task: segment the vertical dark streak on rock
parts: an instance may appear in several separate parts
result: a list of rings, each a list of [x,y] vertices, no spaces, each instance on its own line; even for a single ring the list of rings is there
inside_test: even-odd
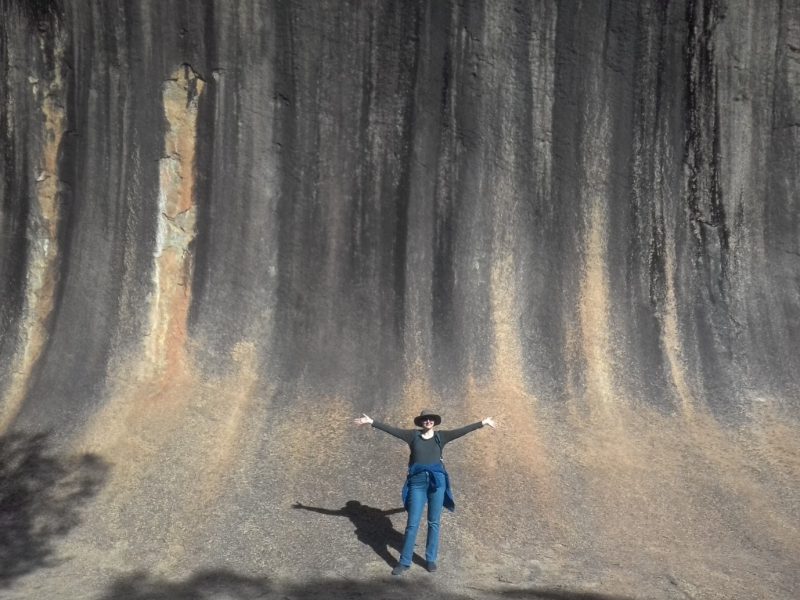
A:
[[[666,228],[663,202],[653,203],[649,261],[650,273],[650,282],[649,297],[651,305],[654,309],[663,309],[666,298],[666,238]],[[665,92],[664,79],[666,67],[666,55],[668,39],[666,30],[668,18],[668,7],[664,4],[659,4],[658,17],[658,27],[656,75],[652,129],[649,133],[649,138],[658,144],[659,125],[662,121],[662,97]],[[652,152],[649,152],[646,159],[649,164],[647,172],[649,187],[654,186],[657,180],[657,170],[665,167],[656,164]],[[650,188],[652,193],[655,189]]]
[[[770,300],[769,311],[759,332],[765,338],[765,349],[761,358],[766,364],[767,382],[772,386],[776,395],[783,395],[785,389],[800,389],[800,354],[795,350],[800,339],[800,275],[797,268],[800,251],[800,148],[800,90],[797,83],[800,78],[800,7],[792,0],[779,2],[776,24],[777,31],[771,78],[774,83],[769,117],[768,148],[765,162],[765,189],[763,193],[764,237],[766,243],[764,276],[769,289],[763,292]]]
[[[614,337],[616,357],[626,356],[626,379],[633,382],[623,394],[660,406],[664,379],[658,327],[653,311],[655,288],[663,301],[666,285],[666,266],[662,194],[656,189],[657,169],[663,169],[663,134],[660,130],[664,49],[663,11],[656,6],[637,4],[611,3],[604,14],[597,17],[605,20],[600,96],[592,100],[607,111],[609,141],[585,138],[583,143],[609,153],[607,214],[605,259],[610,297],[609,329]],[[652,389],[643,394],[641,381],[653,382]]]
[[[395,212],[395,225],[393,235],[393,248],[390,265],[394,272],[393,278],[394,304],[391,316],[394,320],[395,350],[402,357],[404,353],[404,336],[407,255],[408,233],[408,213],[410,201],[411,178],[411,166],[414,159],[414,136],[417,131],[416,114],[420,66],[420,36],[421,6],[416,2],[413,11],[406,7],[404,18],[411,19],[410,27],[414,30],[410,40],[406,31],[405,47],[411,46],[412,59],[405,88],[405,98],[402,117],[402,131],[399,142],[399,147],[402,154],[399,158],[400,171],[396,193]]]
[[[195,161],[195,180],[194,193],[196,197],[197,225],[196,237],[192,242],[194,262],[191,296],[187,324],[190,334],[196,333],[202,304],[209,301],[206,293],[211,271],[210,246],[213,195],[214,161],[215,154],[220,151],[215,135],[217,123],[215,117],[217,106],[217,95],[219,91],[212,73],[217,61],[217,41],[219,36],[216,25],[215,2],[210,2],[203,5],[203,35],[206,53],[205,62],[211,70],[206,79],[207,88],[198,105],[197,128],[197,139],[204,142],[197,145]]]
[[[62,0],[3,0],[0,3],[0,14],[9,15],[12,10],[16,11],[27,18],[30,25],[39,29],[45,28],[54,22],[59,22],[63,19],[64,11]],[[7,22],[5,18],[3,23]]]
[[[276,142],[278,146],[278,163],[281,172],[280,189],[276,213],[278,224],[277,263],[281,266],[278,276],[277,291],[276,324],[271,345],[278,347],[284,345],[287,351],[276,357],[278,372],[286,372],[290,380],[298,377],[302,371],[303,365],[293,359],[291,350],[295,340],[294,335],[299,325],[297,313],[301,308],[298,304],[301,300],[294,289],[293,282],[298,275],[294,257],[296,246],[294,207],[302,175],[297,173],[298,165],[302,165],[302,158],[297,147],[298,87],[295,62],[297,55],[293,9],[290,0],[277,0],[275,5],[276,30],[279,36],[277,47],[275,82],[276,94],[276,105],[274,125]]]
[[[515,81],[519,82],[520,94],[524,100],[521,106],[516,106],[514,115],[515,151],[513,168],[515,193],[521,197],[526,192],[532,194],[536,190],[533,149],[533,141],[535,137],[532,106],[535,102],[544,102],[535,96],[532,75],[532,64],[529,47],[533,34],[533,6],[526,2],[516,2],[514,9],[515,23],[512,66]],[[525,214],[524,222],[530,227],[532,210]],[[539,205],[543,200],[536,195],[535,205]],[[534,202],[528,202],[527,206],[533,206]],[[516,237],[517,231],[512,236]]]
[[[442,83],[440,95],[440,104],[439,109],[441,113],[442,117],[446,116],[450,99],[449,89],[451,74],[451,59],[449,46],[445,48],[442,75]],[[447,127],[447,123],[445,119],[443,119],[445,129]]]
[[[728,270],[730,235],[726,218],[726,213],[723,199],[719,172],[720,144],[720,111],[718,94],[715,94],[715,100],[713,108],[714,122],[713,152],[712,189],[710,198],[711,204],[711,223],[717,231],[719,245],[721,249],[721,260],[719,280],[718,284],[724,298],[728,289]],[[715,72],[714,90],[718,89],[718,80]]]
[[[655,225],[650,215],[656,210],[654,201],[647,207],[643,205],[643,199],[649,186],[647,185],[652,178],[653,162],[651,157],[637,153],[638,147],[635,147],[632,159],[633,180],[630,191],[629,218],[631,226],[636,233],[630,241],[629,254],[626,260],[626,271],[625,284],[629,292],[629,301],[633,307],[641,295],[640,272],[643,266],[640,259],[644,256],[648,256],[646,267],[650,285],[649,292],[650,304],[654,301],[653,285],[658,282],[659,269],[653,265],[654,256],[660,255],[660,249],[654,242]],[[635,95],[632,117],[637,125],[634,134],[634,144],[641,139],[649,139],[655,136],[657,118],[651,123],[644,118],[649,107],[648,101],[651,96],[642,92],[650,78],[650,64],[652,57],[649,40],[651,33],[650,13],[645,11],[640,4],[638,11],[638,21],[644,25],[639,29],[637,40],[638,50],[634,63]],[[660,59],[656,68],[660,71],[662,65]],[[658,94],[654,94],[656,103],[659,102]]]
[[[0,393],[10,392],[13,398],[11,412],[3,417],[18,418],[20,395],[39,379],[48,350],[62,295],[63,280],[60,276],[64,232],[60,228],[63,211],[64,186],[61,177],[64,166],[65,140],[62,136],[60,112],[64,107],[62,76],[67,68],[58,55],[58,50],[69,27],[64,25],[59,3],[38,2],[24,5],[3,2],[0,6],[3,25],[11,21],[13,28],[2,32],[4,83],[13,82],[12,88],[0,88],[0,126],[4,129],[9,121],[15,124],[9,139],[12,152],[6,155],[11,161],[3,164],[18,172],[4,180],[4,194],[12,194],[4,202],[2,219],[11,218],[10,239],[0,241],[0,249],[7,243],[14,253],[1,259],[13,261],[9,273],[16,288],[8,296],[4,288],[0,300],[0,325],[5,331],[11,324],[4,312],[11,306],[15,312],[13,330],[7,339],[4,330],[0,357],[22,371],[13,374],[9,371],[0,375],[3,382]],[[15,43],[19,64],[10,64],[10,35],[19,37]],[[21,375],[26,380],[16,382],[13,389],[6,389],[6,383]],[[9,96],[12,100],[12,115],[5,114]],[[47,186],[43,198],[39,198],[38,185]],[[37,244],[48,249],[37,254]],[[31,239],[31,235],[41,235],[44,239]],[[20,331],[19,326],[29,327],[29,331]],[[54,228],[57,236],[52,238]]]
[[[442,68],[442,92],[443,96],[441,122],[442,152],[439,158],[437,178],[434,196],[434,229],[432,254],[433,258],[432,291],[432,346],[433,370],[436,381],[445,382],[450,381],[454,373],[449,360],[451,351],[455,346],[454,317],[455,256],[454,247],[456,228],[453,201],[454,191],[452,187],[457,179],[457,161],[459,140],[458,121],[453,122],[452,114],[456,112],[456,93],[454,87],[454,73],[458,71],[452,64],[461,51],[459,35],[461,29],[460,16],[457,9],[451,8],[450,18],[446,32],[447,41]]]
[[[584,76],[580,32],[576,31],[576,16],[580,10],[575,2],[558,3],[555,30],[555,49],[553,83],[552,140],[552,201],[554,208],[548,221],[549,252],[559,261],[550,268],[549,285],[543,299],[546,304],[558,308],[549,316],[554,324],[551,331],[552,347],[561,354],[560,358],[562,387],[567,387],[568,379],[576,376],[567,367],[574,349],[567,347],[568,328],[578,321],[577,307],[583,230],[580,199],[583,176],[579,167],[581,162],[579,150],[584,127],[584,107],[587,103],[581,83]],[[573,381],[579,388],[582,382]]]
[[[10,5],[5,0],[0,6],[0,17],[6,26],[0,28],[0,146],[3,152],[3,160],[0,166],[0,246],[0,359],[5,366],[13,355],[17,339],[19,318],[23,304],[25,275],[27,271],[27,243],[25,231],[30,211],[30,199],[27,193],[29,189],[27,155],[17,142],[17,138],[24,141],[27,137],[25,124],[17,121],[17,116],[10,109],[16,78],[14,74],[15,66],[11,64],[9,36],[15,25]],[[0,383],[6,374],[4,368],[0,373]]]
[[[773,93],[771,100],[771,116],[770,128],[773,133],[778,128],[779,106],[780,99],[778,93]],[[779,40],[776,40],[774,57],[773,61],[774,67],[773,76],[775,81],[779,80],[780,74],[782,53],[781,35],[779,35]],[[784,3],[786,0],[780,0],[778,4],[778,10],[777,23],[783,23],[785,18],[784,12],[785,10]],[[778,31],[782,34],[782,29]]]
[[[0,300],[0,357],[5,365],[12,355],[18,340],[19,317],[24,303],[25,279],[28,268],[28,243],[25,233],[27,223],[30,217],[30,199],[25,190],[29,189],[28,173],[29,167],[27,154],[17,152],[18,146],[4,127],[0,127],[0,143],[7,151],[5,165],[8,170],[3,179],[3,212],[0,233]],[[16,160],[17,156],[22,160],[21,164],[17,165]],[[1,92],[0,101],[4,100]],[[2,371],[0,378],[6,373]],[[5,115],[0,113],[4,120]]]
[[[455,245],[455,331],[457,335],[451,354],[456,356],[454,363],[458,365],[455,393],[460,393],[466,376],[478,382],[488,381],[494,360],[494,316],[492,311],[493,283],[493,267],[505,260],[513,261],[513,252],[507,252],[496,244],[497,210],[493,205],[493,184],[501,177],[509,183],[509,192],[514,184],[505,174],[509,169],[503,136],[498,135],[506,113],[513,112],[513,94],[505,94],[504,100],[492,101],[491,83],[500,69],[492,43],[494,22],[492,13],[485,4],[472,3],[464,7],[463,48],[458,75],[456,122],[462,151],[458,156],[459,177],[454,183],[455,211],[458,227]],[[509,293],[516,295],[516,290],[508,289]]]
[[[252,153],[247,151],[246,144],[252,132],[246,130],[243,126],[246,102],[248,71],[252,66],[248,59],[247,26],[252,23],[243,24],[235,18],[233,61],[233,80],[234,90],[226,90],[225,106],[230,99],[233,107],[216,126],[226,128],[230,132],[221,146],[222,155],[227,157],[222,164],[230,162],[230,167],[217,167],[217,171],[225,171],[225,185],[218,188],[234,191],[224,204],[218,207],[217,215],[227,215],[223,218],[226,226],[218,230],[224,235],[225,246],[218,249],[238,265],[247,266],[246,247],[249,222],[248,205],[251,200],[247,186],[248,179],[252,177],[253,159]],[[249,274],[242,268],[232,269],[229,279],[225,283],[235,290],[243,290],[247,288]],[[239,312],[240,297],[235,293],[226,299],[235,315]],[[241,332],[237,332],[236,338],[241,338]],[[236,228],[230,227],[234,223]]]
[[[118,234],[121,239],[120,260],[124,266],[119,273],[121,280],[118,327],[114,334],[115,350],[121,354],[139,348],[138,341],[144,332],[149,316],[141,308],[147,305],[153,265],[152,254],[155,237],[156,222],[151,216],[158,192],[158,173],[157,160],[162,154],[163,137],[160,128],[147,126],[145,121],[155,116],[154,104],[160,105],[161,80],[153,81],[150,61],[145,59],[145,49],[149,41],[146,37],[148,15],[145,5],[138,3],[120,3],[119,11],[115,17],[122,46],[126,49],[126,58],[119,76],[125,87],[122,100],[126,106],[122,116],[125,123],[121,152],[125,162],[125,178],[120,183],[124,190],[119,211],[122,230]],[[83,50],[75,40],[74,63],[79,63]],[[75,5],[74,18],[77,23],[81,16],[79,7]]]
[[[687,356],[694,359],[689,367],[696,381],[701,382],[712,404],[723,401],[725,394],[721,390],[735,388],[728,370],[735,333],[729,305],[729,239],[720,181],[719,153],[720,135],[715,49],[716,26],[721,18],[721,3],[717,0],[687,0],[685,21],[688,31],[684,57],[686,90],[684,167],[686,203],[691,237],[687,252],[692,260],[692,269],[676,275],[676,295],[687,308],[679,317],[686,332],[690,332]]]
[[[686,7],[686,20],[688,28],[688,37],[686,49],[687,104],[686,112],[687,128],[685,159],[688,170],[688,188],[687,201],[691,228],[697,245],[696,257],[705,274],[708,290],[714,303],[718,299],[725,301],[726,287],[729,237],[721,195],[718,170],[719,148],[719,112],[717,92],[717,80],[714,61],[714,33],[720,8],[717,0],[688,0]],[[709,239],[709,229],[716,230],[716,241],[713,245]]]
[[[680,206],[681,193],[675,182],[680,181],[681,163],[670,159],[674,156],[681,156],[684,148],[683,123],[683,66],[684,38],[674,33],[675,13],[682,19],[684,14],[679,5],[660,2],[652,5],[640,4],[639,23],[644,35],[639,37],[642,44],[647,43],[648,49],[639,47],[637,69],[641,72],[640,107],[634,118],[640,128],[642,141],[639,155],[633,159],[642,163],[641,181],[636,192],[642,205],[643,225],[636,228],[634,247],[640,248],[647,263],[642,265],[642,282],[632,309],[637,316],[634,342],[629,349],[630,353],[638,357],[641,370],[638,374],[641,381],[648,381],[646,399],[667,410],[674,410],[675,399],[672,393],[675,384],[671,371],[673,346],[677,341],[666,338],[674,334],[678,279],[676,251],[678,244],[674,230],[675,206]]]
[[[362,63],[361,92],[358,109],[359,119],[357,162],[358,185],[356,187],[356,196],[349,215],[350,234],[352,238],[348,259],[350,272],[354,274],[359,271],[359,258],[363,255],[368,243],[366,228],[366,213],[369,202],[369,186],[374,176],[370,160],[370,121],[374,90],[373,79],[375,75],[373,71],[373,59],[376,52],[377,36],[376,31],[377,7],[371,6],[367,13],[367,35],[363,46],[361,59]]]
[[[48,319],[48,335],[36,366],[30,377],[31,387],[36,384],[55,339],[53,332],[63,305],[65,288],[69,275],[70,268],[69,253],[74,235],[75,196],[74,191],[79,175],[77,168],[78,142],[77,136],[65,135],[58,150],[57,167],[57,176],[59,180],[58,198],[55,203],[58,214],[57,240],[58,252],[53,269],[57,274],[53,296],[53,307]],[[72,77],[65,84],[67,101],[65,109],[66,131],[74,130],[75,114],[71,113],[71,108],[77,107],[79,100],[75,97],[77,86]],[[53,31],[45,41],[45,55],[53,53],[55,48],[57,32]],[[73,38],[70,34],[70,40],[66,46],[65,53],[69,55]],[[62,68],[62,65],[54,65],[54,68]],[[70,27],[64,29],[70,31]]]
[[[695,0],[687,0],[686,7],[686,17],[688,38],[685,53],[686,70],[685,71],[687,92],[686,103],[686,144],[685,153],[689,176],[688,180],[689,192],[687,199],[692,232],[696,238],[700,235],[695,224],[699,215],[697,182],[695,150],[697,103],[696,86],[693,75],[695,68],[695,57],[697,53],[697,38],[695,12]]]
[[[27,421],[38,412],[50,418],[52,425],[59,424],[58,436],[68,436],[81,420],[77,407],[103,376],[107,365],[110,337],[106,335],[89,336],[83,340],[80,355],[75,351],[76,328],[85,334],[81,321],[75,318],[71,295],[75,270],[73,263],[86,198],[80,192],[90,188],[97,175],[94,169],[101,170],[101,165],[92,165],[87,143],[89,123],[99,115],[90,114],[91,101],[87,98],[92,90],[81,83],[92,79],[82,72],[83,67],[91,71],[92,63],[76,62],[68,72],[69,77],[65,81],[65,111],[66,131],[58,153],[59,198],[56,203],[58,212],[57,242],[58,252],[54,268],[57,274],[47,337],[39,359],[30,377],[29,399],[20,415],[20,421]],[[74,56],[82,26],[71,21],[65,29],[70,33],[65,49],[65,56]],[[95,313],[105,308],[104,304],[91,302],[91,309],[96,312],[90,317],[98,331],[108,332],[102,325],[107,315]],[[92,18],[88,26],[89,40],[85,45],[92,48],[98,30],[104,27]],[[57,385],[61,369],[66,369],[73,377]],[[106,298],[114,302],[120,298],[116,290],[110,290]],[[55,390],[59,397],[65,397],[64,402],[53,405],[51,399]],[[80,308],[87,315],[90,307],[83,303]],[[64,348],[72,348],[68,356],[63,352]]]
[[[711,168],[710,212],[712,227],[716,229],[717,240],[720,250],[720,263],[717,283],[722,299],[727,300],[729,285],[728,279],[729,243],[729,234],[722,194],[720,178],[720,129],[719,96],[717,92],[719,85],[715,62],[715,46],[713,42],[714,30],[721,15],[722,8],[718,0],[714,0],[704,14],[704,25],[705,35],[708,41],[708,58],[709,70],[711,75],[709,85],[713,93],[709,108],[713,114]]]

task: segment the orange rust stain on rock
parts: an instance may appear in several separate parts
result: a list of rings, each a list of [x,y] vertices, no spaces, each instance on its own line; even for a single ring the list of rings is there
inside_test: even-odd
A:
[[[514,261],[512,254],[506,254],[494,263],[491,273],[491,311],[494,335],[492,376],[495,381],[499,381],[518,389],[524,389],[523,372],[523,360],[519,334],[520,313],[517,309]]]
[[[129,402],[112,402],[98,417],[97,421],[113,423],[123,429],[116,433],[112,430],[104,432],[105,440],[128,439],[123,434],[131,424],[141,421],[150,423],[165,414],[162,404],[168,400],[173,410],[178,410],[190,402],[187,393],[196,378],[186,360],[187,344],[187,320],[191,299],[192,258],[191,244],[196,234],[196,214],[193,197],[194,187],[194,164],[198,99],[205,85],[187,65],[182,65],[163,86],[164,110],[167,122],[164,146],[166,155],[160,160],[160,169],[156,247],[154,251],[154,277],[150,309],[150,324],[143,355],[117,368],[118,396],[131,398]],[[156,435],[163,435],[169,432],[157,428]],[[168,428],[171,419],[160,419]],[[140,439],[146,449],[150,444]],[[134,430],[148,432],[148,428]]]
[[[5,430],[17,415],[27,392],[30,375],[43,350],[47,337],[47,326],[54,306],[56,285],[58,280],[58,248],[59,196],[58,155],[65,128],[66,117],[63,101],[64,89],[60,71],[56,69],[51,81],[36,79],[32,89],[34,101],[41,105],[43,121],[40,134],[41,154],[33,173],[29,173],[29,179],[34,182],[34,201],[27,225],[26,235],[29,251],[25,287],[25,294],[19,331],[18,349],[13,360],[12,377],[0,407],[0,431]],[[56,64],[60,63],[60,59],[63,54],[63,39],[59,37],[56,43]]]
[[[491,274],[491,313],[494,333],[492,374],[490,382],[482,383],[470,378],[467,386],[464,416],[467,422],[493,415],[499,423],[496,430],[486,427],[472,434],[450,452],[453,472],[464,474],[465,480],[462,485],[469,494],[465,509],[468,518],[480,521],[481,536],[461,532],[469,555],[477,557],[478,562],[497,559],[498,546],[509,543],[518,544],[520,531],[537,531],[537,540],[525,540],[535,546],[541,543],[545,533],[551,538],[560,528],[558,508],[562,503],[549,442],[544,434],[546,428],[538,399],[527,388],[523,374],[523,357],[519,334],[519,321],[513,256],[509,252],[494,262]],[[478,513],[474,507],[480,505],[482,509]]]
[[[497,380],[484,385],[477,384],[473,381],[468,385],[465,402],[468,408],[465,423],[493,415],[498,423],[496,430],[486,426],[463,441],[457,441],[458,449],[451,449],[451,465],[457,467],[457,471],[469,473],[469,478],[475,488],[470,491],[469,506],[480,505],[482,509],[479,514],[483,540],[474,540],[473,551],[492,555],[492,546],[514,537],[522,529],[548,532],[553,535],[562,528],[559,507],[563,502],[549,436],[545,433],[549,424],[541,412],[538,400],[529,392],[515,384]]]
[[[230,376],[195,386],[193,398],[183,418],[177,437],[178,443],[172,445],[170,452],[174,457],[170,462],[179,468],[184,477],[178,488],[185,500],[171,516],[164,536],[167,549],[161,568],[169,568],[182,560],[184,551],[203,538],[196,524],[203,520],[209,507],[218,499],[247,457],[251,455],[259,441],[257,428],[250,426],[256,411],[254,404],[259,401],[255,389],[258,379],[256,369],[256,352],[252,343],[236,345],[232,359],[237,368]]]
[[[696,410],[691,421],[680,428],[687,430],[691,440],[701,453],[702,459],[718,477],[721,486],[732,496],[738,499],[742,507],[737,524],[753,539],[767,535],[776,543],[784,546],[786,552],[794,556],[800,555],[800,528],[797,521],[797,511],[800,507],[800,458],[800,441],[797,436],[798,423],[795,417],[781,413],[776,402],[756,401],[753,408],[755,413],[746,428],[726,428],[719,424],[709,412]]]
[[[252,343],[241,343],[233,350],[231,374],[217,379],[203,379],[190,360],[169,379],[155,378],[147,367],[134,379],[128,379],[118,373],[116,379],[117,390],[102,411],[95,416],[80,446],[81,450],[97,453],[114,466],[112,478],[97,500],[97,514],[110,539],[129,540],[133,558],[142,546],[150,547],[150,559],[169,571],[185,559],[184,553],[201,539],[207,509],[227,488],[226,482],[237,475],[238,465],[256,451],[258,429],[248,425],[258,411],[256,352]],[[128,544],[117,549],[127,553]]]
[[[207,434],[200,443],[201,448],[205,447],[207,458],[202,459],[202,468],[206,471],[208,484],[200,497],[207,500],[214,494],[219,484],[237,463],[237,446],[252,433],[252,428],[247,428],[248,420],[255,416],[253,404],[259,400],[255,388],[258,381],[256,348],[252,343],[240,343],[233,349],[233,360],[237,367],[236,372],[213,387],[207,388],[210,393],[207,401],[209,409],[213,411]]]
[[[99,453],[116,466],[113,479],[98,500],[111,536],[151,544],[160,564],[168,569],[177,564],[196,536],[196,524],[203,521],[203,509],[225,489],[223,482],[232,476],[233,466],[258,443],[246,422],[255,411],[257,374],[255,347],[249,343],[239,343],[232,356],[233,372],[220,380],[203,377],[193,360],[187,329],[192,273],[192,243],[196,235],[196,211],[194,203],[194,162],[196,138],[197,102],[205,84],[184,64],[163,87],[164,109],[168,127],[165,137],[165,155],[160,164],[159,205],[149,332],[140,357],[120,357],[111,379],[114,391],[103,409],[95,415],[82,442],[83,449]],[[141,509],[156,504],[152,510]]]
[[[610,288],[606,237],[608,232],[607,209],[611,191],[608,174],[614,171],[610,162],[611,153],[587,147],[580,160],[586,189],[583,203],[588,209],[584,216],[585,238],[583,244],[584,261],[577,309],[579,333],[575,340],[580,353],[579,360],[581,364],[571,365],[575,369],[581,371],[585,382],[584,401],[591,412],[605,412],[612,423],[618,420],[614,416],[615,403],[621,400],[615,389],[614,373],[615,355],[609,321],[611,317]],[[611,140],[609,118],[610,108],[602,103],[590,114],[586,124],[585,137],[594,140]],[[589,78],[590,92],[601,98],[606,96],[601,76]]]
[[[538,400],[526,388],[523,375],[523,358],[519,335],[520,314],[517,309],[514,262],[511,253],[493,264],[491,275],[491,301],[494,336],[493,350],[492,383],[483,390],[478,390],[473,382],[469,392],[470,403],[483,417],[493,415],[500,421],[504,447],[502,451],[488,440],[483,445],[482,452],[487,466],[525,470],[543,484],[549,477],[548,454],[537,423]]]
[[[606,219],[602,205],[595,201],[592,205],[590,216],[589,231],[586,242],[586,260],[580,292],[579,317],[582,353],[585,362],[587,397],[590,408],[608,409],[615,399],[614,380],[612,369],[613,353],[608,325],[610,314],[609,299],[610,295],[608,277],[606,269],[605,243]]]
[[[151,301],[150,328],[147,345],[147,353],[152,365],[157,369],[168,373],[185,358],[188,312],[191,300],[191,285],[193,266],[191,245],[196,235],[196,208],[194,198],[194,163],[196,147],[198,100],[204,88],[204,82],[185,64],[163,86],[164,110],[168,126],[165,136],[165,155],[160,162],[157,235],[156,240],[153,297]]]
[[[786,468],[786,478],[779,483],[772,481],[773,461],[800,456],[800,448],[795,438],[786,451],[761,447],[765,457],[753,451],[753,432],[748,429],[727,429],[707,414],[696,412],[690,428],[683,418],[666,415],[647,405],[623,406],[617,412],[628,433],[625,439],[615,439],[614,430],[603,429],[604,424],[593,421],[574,427],[572,448],[568,450],[583,481],[582,493],[577,499],[583,527],[592,533],[579,536],[592,542],[592,551],[608,562],[625,564],[634,569],[669,561],[674,577],[691,581],[715,564],[722,566],[733,560],[748,560],[754,568],[766,568],[774,557],[770,548],[780,548],[788,557],[800,551],[800,537],[793,514],[799,500],[785,490],[798,489],[800,475]]]
[[[601,471],[607,463],[625,464],[637,450],[631,447],[624,398],[616,387],[614,372],[615,356],[609,322],[611,316],[609,280],[606,265],[606,252],[605,233],[607,229],[605,206],[598,197],[591,205],[587,218],[587,233],[584,252],[585,262],[579,293],[578,328],[568,336],[573,346],[572,369],[583,370],[584,390],[571,390],[574,399],[569,405],[569,420],[576,433],[577,443],[582,461],[596,465]]]
[[[282,490],[287,503],[309,495],[309,482],[325,483],[336,486],[340,483],[331,480],[331,476],[340,472],[343,457],[347,456],[345,448],[352,440],[354,426],[352,408],[349,403],[337,397],[307,397],[293,398],[286,407],[272,413],[270,435],[261,451],[268,456],[286,457],[273,474],[275,489]]]

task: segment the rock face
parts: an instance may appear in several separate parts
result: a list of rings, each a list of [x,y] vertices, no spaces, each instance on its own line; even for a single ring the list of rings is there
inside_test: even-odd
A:
[[[407,455],[393,439],[349,425],[362,412],[402,425],[424,406],[440,409],[448,427],[495,414],[502,427],[472,434],[447,449],[447,463],[459,491],[459,512],[443,527],[443,575],[432,589],[441,597],[620,598],[790,598],[800,591],[800,443],[797,435],[800,381],[800,4],[791,0],[557,1],[257,1],[0,0],[0,427],[10,436],[48,436],[55,451],[108,466],[108,476],[70,515],[54,552],[74,557],[69,562],[27,561],[25,572],[0,573],[0,585],[21,599],[43,590],[76,598],[250,597],[373,594],[388,566],[352,511],[335,511],[354,499],[367,509],[395,507]],[[329,509],[329,514],[291,509],[295,502]],[[42,546],[47,530],[31,528],[31,545]]]

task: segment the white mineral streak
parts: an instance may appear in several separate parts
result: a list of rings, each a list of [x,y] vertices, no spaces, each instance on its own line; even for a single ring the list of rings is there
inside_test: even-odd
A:
[[[45,77],[28,77],[34,104],[41,106],[42,116],[41,126],[35,146],[42,152],[30,168],[29,180],[33,181],[31,213],[27,222],[26,235],[28,249],[25,288],[16,353],[14,357],[11,379],[0,409],[0,431],[4,431],[17,415],[26,395],[32,371],[42,353],[47,337],[47,326],[53,310],[57,283],[59,204],[58,153],[65,129],[64,88],[60,71],[55,68],[50,81]],[[57,36],[55,46],[55,63],[59,64],[63,55],[63,39]]]
[[[204,87],[203,83],[188,65],[182,65],[163,86],[164,111],[168,126],[165,136],[165,155],[160,161],[157,234],[154,255],[153,293],[151,298],[149,335],[146,349],[148,364],[157,371],[164,372],[181,362],[185,345],[187,319],[190,302],[193,261],[191,245],[196,235],[196,207],[194,197],[194,162],[196,146],[198,99]]]

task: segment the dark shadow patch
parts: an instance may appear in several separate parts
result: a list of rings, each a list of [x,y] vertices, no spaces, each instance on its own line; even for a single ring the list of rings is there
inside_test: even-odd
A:
[[[63,17],[64,9],[62,0],[0,0],[0,7],[5,14],[12,9],[16,10],[28,17],[32,22],[41,24],[50,20],[60,21]]]
[[[556,588],[532,588],[498,590],[496,597],[505,599],[534,600],[634,600],[633,598],[603,594],[603,593],[591,591],[575,591]]]
[[[395,530],[389,516],[406,510],[401,508],[383,510],[363,504],[355,500],[349,500],[341,509],[329,509],[307,506],[300,503],[293,504],[293,508],[305,510],[331,516],[341,516],[349,518],[355,528],[354,532],[358,540],[369,547],[390,566],[395,566],[398,561],[389,553],[389,548],[393,548],[398,554],[402,551],[403,534]],[[414,562],[421,566],[425,566],[425,561],[415,553],[413,558]]]
[[[183,581],[174,582],[156,578],[143,572],[134,572],[115,581],[100,600],[255,600],[309,600],[313,599],[340,600],[371,599],[402,600],[410,598],[417,600],[466,600],[478,598],[501,600],[508,598],[532,600],[630,600],[634,599],[593,592],[585,592],[543,588],[515,589],[476,589],[463,593],[444,590],[427,574],[424,581],[388,577],[369,581],[355,581],[343,579],[322,579],[290,584],[273,584],[266,578],[246,576],[223,570],[204,570]]]
[[[15,579],[36,570],[57,565],[55,541],[64,537],[81,522],[81,510],[98,492],[107,478],[108,465],[96,455],[60,456],[52,452],[48,434],[11,433],[0,438],[0,589],[9,587]]]
[[[221,570],[209,570],[200,572],[181,582],[171,582],[164,579],[158,579],[143,572],[135,572],[118,579],[112,584],[101,600],[210,600],[223,598],[227,600],[256,600],[275,597],[271,593],[271,586],[266,578],[250,577]]]

